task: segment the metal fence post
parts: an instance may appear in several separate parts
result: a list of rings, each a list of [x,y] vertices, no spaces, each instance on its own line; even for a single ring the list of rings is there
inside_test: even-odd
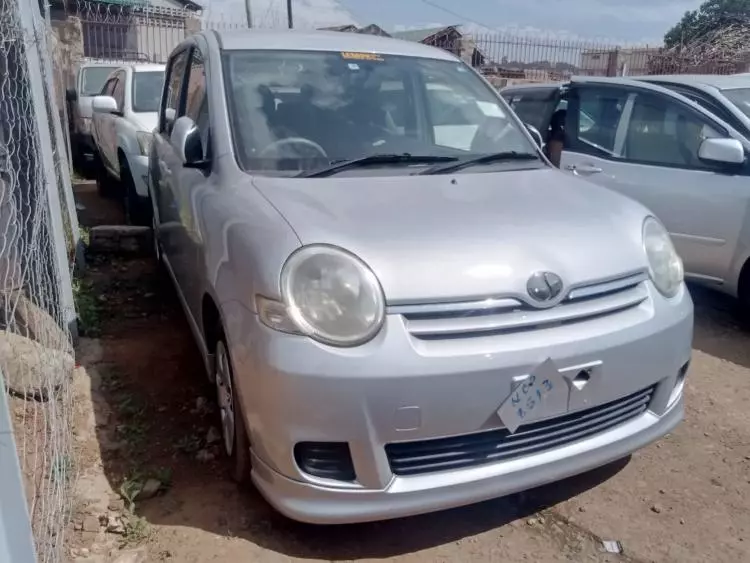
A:
[[[51,132],[60,130],[59,122],[51,124],[47,106],[51,102],[55,108],[52,91],[48,101],[45,96],[45,74],[48,85],[52,85],[44,59],[49,59],[49,54],[47,50],[46,35],[38,3],[34,0],[17,0],[19,19],[23,29],[33,32],[33,45],[28,46],[25,53],[28,70],[29,87],[34,101],[34,116],[40,141],[41,163],[44,175],[49,209],[50,230],[54,247],[55,265],[54,269],[60,297],[60,305],[65,328],[76,332],[76,314],[63,218],[63,213],[69,213],[67,206],[63,208],[58,187]],[[74,245],[78,238],[77,218],[74,223],[70,223],[71,230],[75,224]],[[70,178],[66,167],[59,167],[65,169],[66,186],[70,186]],[[53,111],[52,120],[58,120],[57,113]],[[72,209],[75,218],[75,205]]]
[[[18,458],[11,423],[9,408],[5,391],[5,383],[0,370],[0,488],[2,488],[0,506],[0,561],[12,563],[36,563],[36,557],[33,538]]]

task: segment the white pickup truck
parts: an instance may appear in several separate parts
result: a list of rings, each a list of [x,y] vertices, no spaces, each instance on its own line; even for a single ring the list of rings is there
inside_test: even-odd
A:
[[[117,69],[109,75],[99,95],[94,98],[92,132],[96,153],[95,163],[97,183],[103,195],[122,195],[128,223],[148,224],[150,205],[148,201],[148,156],[153,131],[158,123],[158,111],[163,88],[165,65],[155,64],[128,64]]]

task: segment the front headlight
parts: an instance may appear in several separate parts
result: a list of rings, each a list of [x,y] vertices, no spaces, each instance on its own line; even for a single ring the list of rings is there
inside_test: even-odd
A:
[[[649,273],[654,284],[661,293],[667,297],[672,297],[676,295],[684,278],[683,262],[676,253],[669,234],[659,221],[652,217],[647,217],[643,225],[643,244],[649,263]]]
[[[311,245],[294,252],[284,265],[281,275],[281,292],[289,317],[301,332],[320,342],[335,346],[357,346],[370,340],[382,329],[385,313],[384,295],[375,274],[356,256],[339,248],[323,245]]]
[[[140,151],[141,155],[146,156],[148,155],[153,137],[153,134],[150,132],[146,132],[140,131],[136,132],[136,136]]]

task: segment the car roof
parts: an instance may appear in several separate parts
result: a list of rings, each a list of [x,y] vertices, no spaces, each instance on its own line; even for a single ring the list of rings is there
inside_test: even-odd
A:
[[[83,61],[80,66],[81,69],[85,68],[106,67],[118,67],[122,66],[123,62],[111,61]]]
[[[222,49],[227,50],[275,50],[361,52],[389,55],[406,56],[457,61],[456,57],[447,51],[415,42],[364,34],[323,31],[254,29],[235,31],[214,31]]]
[[[690,86],[710,86],[721,90],[750,87],[750,74],[736,74],[734,75],[652,75],[631,77],[638,80],[666,82],[674,84]]]
[[[721,89],[744,88],[750,87],[750,73],[745,74],[725,75],[651,75],[616,77],[599,77],[573,76],[570,81],[559,82],[517,84],[510,85],[503,89],[514,89],[554,88],[571,81],[582,82],[601,82],[629,84],[633,81],[660,82],[667,82],[677,84],[711,86]]]
[[[146,72],[161,71],[165,71],[166,67],[166,64],[147,63],[141,63],[129,65],[134,72]]]

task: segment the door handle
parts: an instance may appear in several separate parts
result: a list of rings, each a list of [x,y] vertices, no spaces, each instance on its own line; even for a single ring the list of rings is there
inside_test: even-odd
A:
[[[565,169],[571,171],[575,173],[588,174],[592,174],[604,172],[602,168],[591,165],[578,165],[572,164],[566,166]]]

